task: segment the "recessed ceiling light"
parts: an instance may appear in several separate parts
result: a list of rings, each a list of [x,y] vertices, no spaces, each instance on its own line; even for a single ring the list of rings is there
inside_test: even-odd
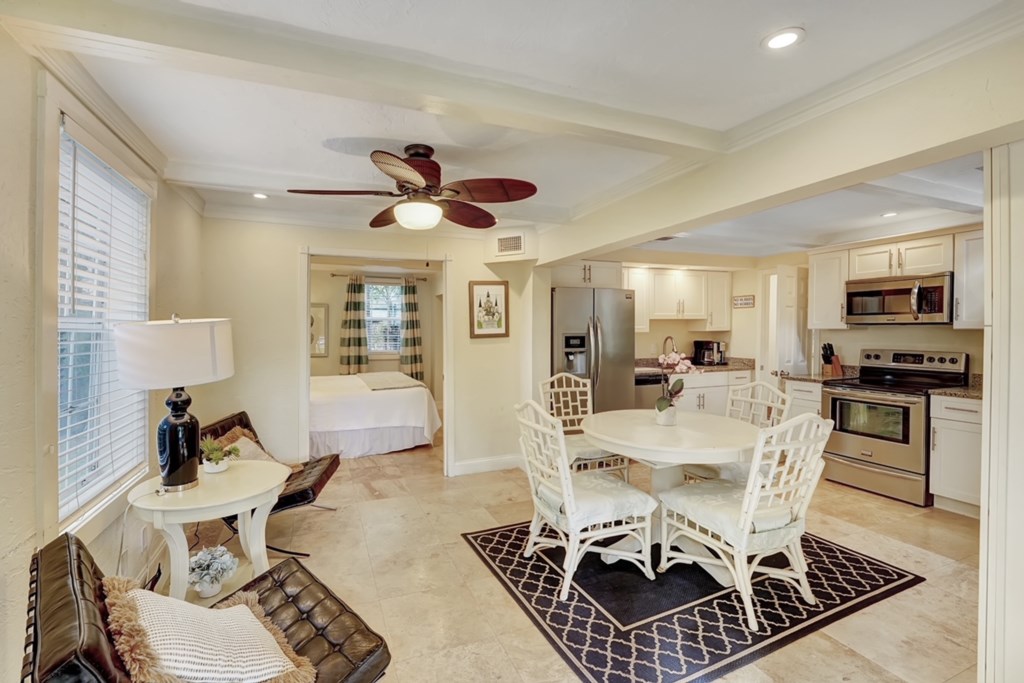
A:
[[[267,199],[269,195],[262,193],[253,193],[253,197],[257,199]]]
[[[801,42],[805,36],[805,30],[799,27],[789,27],[776,32],[766,37],[762,41],[762,46],[773,50],[788,47]]]
[[[888,218],[894,217],[900,215],[898,214],[900,213],[891,211],[881,214],[881,217]]]

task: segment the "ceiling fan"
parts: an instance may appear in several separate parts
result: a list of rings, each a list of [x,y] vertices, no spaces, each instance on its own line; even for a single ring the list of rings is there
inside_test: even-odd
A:
[[[399,197],[403,199],[377,214],[368,224],[373,228],[384,227],[397,222],[404,227],[412,229],[432,229],[443,217],[454,223],[471,228],[488,228],[495,225],[496,219],[492,214],[467,202],[509,202],[525,199],[535,194],[537,189],[533,183],[509,178],[479,178],[456,181],[441,185],[441,167],[432,157],[435,149],[425,144],[409,144],[404,149],[407,158],[400,158],[386,151],[376,150],[369,155],[376,167],[396,182],[397,191],[288,189],[289,193],[321,195],[365,195]]]

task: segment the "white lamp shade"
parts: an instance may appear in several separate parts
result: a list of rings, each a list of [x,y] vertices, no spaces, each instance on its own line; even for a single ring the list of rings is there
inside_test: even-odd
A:
[[[191,386],[221,380],[232,376],[234,372],[230,319],[195,319],[152,321],[137,323],[125,323],[114,326],[114,335],[120,386],[127,389],[155,389]]]
[[[396,220],[403,227],[414,230],[432,229],[438,224],[442,217],[442,206],[430,200],[408,200],[396,204],[393,211]]]

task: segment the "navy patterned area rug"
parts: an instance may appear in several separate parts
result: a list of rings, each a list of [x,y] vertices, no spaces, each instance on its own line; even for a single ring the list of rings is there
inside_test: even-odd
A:
[[[696,565],[677,565],[651,583],[633,564],[621,561],[607,566],[596,553],[587,553],[576,572],[567,602],[557,601],[563,554],[560,549],[542,549],[529,559],[521,557],[530,524],[521,523],[462,535],[582,680],[605,683],[663,683],[711,681],[851,613],[922,582],[924,578],[810,534],[803,536],[804,553],[809,564],[809,580],[818,604],[805,604],[797,589],[786,582],[761,575],[754,582],[755,601],[761,632],[746,629],[742,603],[737,592],[720,586]],[[656,567],[659,547],[654,545]]]

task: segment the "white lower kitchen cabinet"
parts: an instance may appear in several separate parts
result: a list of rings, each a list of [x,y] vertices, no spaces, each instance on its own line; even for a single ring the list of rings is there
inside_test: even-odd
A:
[[[789,407],[786,419],[807,413],[821,415],[821,383],[787,380],[785,392],[789,398],[788,403]]]
[[[981,446],[981,401],[954,397],[932,396],[931,401],[930,491],[935,497],[934,506],[975,517],[979,515],[982,444]]]
[[[677,409],[690,412],[705,412],[712,414],[725,416],[727,412],[730,386],[749,383],[752,371],[729,371],[709,373],[680,375],[670,376],[670,382],[677,378],[682,378],[685,386],[683,396],[676,403]]]

